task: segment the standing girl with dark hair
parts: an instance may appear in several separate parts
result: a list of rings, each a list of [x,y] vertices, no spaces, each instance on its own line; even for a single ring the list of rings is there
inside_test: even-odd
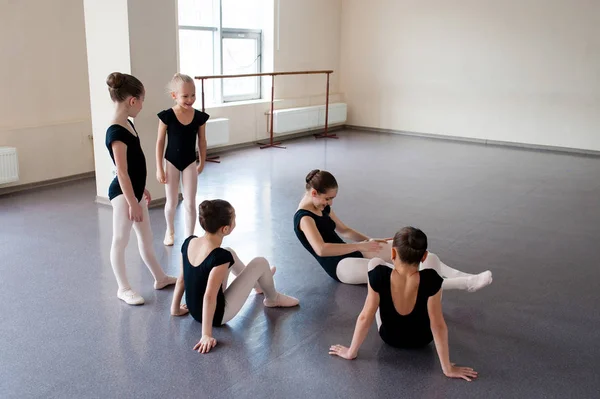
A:
[[[153,247],[153,237],[149,221],[148,204],[151,200],[150,193],[145,189],[147,172],[145,158],[137,131],[129,118],[135,118],[142,109],[145,93],[144,87],[138,79],[130,75],[116,72],[110,74],[107,79],[110,96],[116,106],[114,116],[106,134],[105,144],[116,168],[116,176],[110,185],[108,194],[113,208],[113,237],[110,254],[111,263],[118,285],[117,297],[130,305],[140,305],[144,303],[144,298],[132,289],[127,278],[125,262],[125,250],[129,240],[132,226],[137,234],[140,254],[155,280],[154,289],[161,289],[176,282],[176,278],[165,274],[156,257]]]
[[[200,353],[208,353],[218,342],[213,338],[212,327],[224,325],[234,317],[243,306],[253,287],[258,284],[265,296],[263,302],[266,307],[293,307],[299,304],[298,299],[282,294],[276,290],[273,278],[273,271],[269,266],[269,262],[263,257],[254,258],[246,266],[231,248],[221,248],[222,240],[235,229],[235,210],[226,200],[208,200],[201,203],[199,208],[199,222],[205,233],[202,237],[189,236],[182,245],[182,271],[177,281],[170,313],[175,316],[181,316],[189,312],[194,319],[202,323],[202,338],[193,348]],[[231,284],[227,286],[230,267],[236,277]],[[186,305],[181,305],[181,300],[185,290]]]
[[[327,171],[313,170],[306,177],[306,191],[294,216],[294,230],[297,237],[304,247],[313,255],[330,277],[343,283],[350,284],[367,284],[368,261],[375,257],[383,259],[387,263],[391,262],[391,239],[372,239],[345,225],[337,216],[331,208],[334,199],[337,195],[338,185],[334,176]],[[436,255],[429,254],[439,262],[441,273],[444,278],[443,289],[459,289],[473,292],[491,283],[492,279],[491,271],[487,271],[476,275],[461,272],[442,263]],[[338,234],[343,237],[356,243],[346,243]]]

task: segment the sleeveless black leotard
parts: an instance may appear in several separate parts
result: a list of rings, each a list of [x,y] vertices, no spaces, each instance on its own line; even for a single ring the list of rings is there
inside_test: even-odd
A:
[[[158,117],[167,127],[167,132],[168,142],[164,157],[179,170],[182,171],[191,164],[196,161],[196,141],[198,133],[198,129],[208,121],[209,115],[196,109],[194,115],[192,122],[186,125],[182,124],[178,119],[173,109],[169,108],[158,113]]]
[[[323,211],[322,217],[307,210],[301,209],[297,210],[294,216],[294,232],[301,243],[315,258],[328,275],[337,281],[340,281],[337,276],[336,271],[338,263],[343,259],[351,257],[356,258],[364,258],[363,254],[358,251],[352,252],[344,255],[320,257],[316,254],[305,235],[300,228],[300,222],[303,217],[307,216],[313,218],[317,228],[321,235],[324,242],[328,243],[345,244],[343,240],[335,231],[336,225],[329,215],[330,213],[330,206],[327,206]]]

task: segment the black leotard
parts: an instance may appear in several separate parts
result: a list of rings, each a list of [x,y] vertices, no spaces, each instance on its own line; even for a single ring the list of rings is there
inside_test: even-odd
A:
[[[139,203],[142,199],[145,188],[147,173],[145,157],[141,146],[139,137],[132,122],[128,120],[137,135],[132,135],[129,130],[122,126],[117,124],[111,125],[107,130],[105,141],[106,146],[114,165],[116,165],[112,148],[113,141],[120,141],[126,144],[127,148],[127,170],[135,196]],[[109,187],[108,193],[110,201],[123,193],[117,176],[116,175]]]
[[[191,164],[196,161],[196,140],[199,128],[209,119],[209,115],[196,109],[192,121],[188,125],[183,125],[178,119],[173,109],[169,108],[158,113],[159,118],[167,127],[167,133],[168,141],[165,153],[165,158],[179,170],[182,171]]]
[[[192,265],[188,257],[188,249],[190,241],[197,237],[192,235],[185,240],[181,248],[183,263],[183,268],[185,288],[185,294],[186,302],[189,312],[195,320],[202,322],[203,305],[203,301],[207,286],[210,273],[214,267],[227,263],[231,266],[234,262],[232,254],[228,251],[222,248],[215,248],[200,265],[196,266]],[[221,326],[225,307],[225,299],[223,290],[221,286],[217,295],[217,302],[213,319],[213,326]]]
[[[428,298],[434,295],[440,290],[443,280],[434,269],[424,269],[419,271],[420,279],[415,306],[409,315],[400,315],[396,310],[392,299],[390,279],[393,269],[385,265],[380,265],[368,272],[369,284],[373,290],[379,293],[380,297],[379,307],[381,322],[379,333],[384,342],[392,346],[402,348],[415,348],[428,345],[433,339],[427,305]]]
[[[294,231],[297,237],[302,244],[316,259],[328,275],[337,281],[340,281],[337,276],[336,271],[338,263],[343,259],[351,257],[356,258],[362,258],[363,254],[358,251],[352,252],[344,255],[334,256],[328,256],[322,257],[317,255],[300,228],[300,222],[303,217],[307,216],[313,218],[317,228],[324,242],[329,243],[343,244],[345,243],[335,231],[336,225],[329,215],[330,213],[330,205],[323,210],[323,215],[319,216],[307,210],[299,209],[294,216]]]

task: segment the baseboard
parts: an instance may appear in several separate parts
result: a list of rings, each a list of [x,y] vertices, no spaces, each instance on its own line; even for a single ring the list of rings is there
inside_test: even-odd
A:
[[[163,206],[166,202],[166,197],[151,200],[148,206],[149,209]],[[100,205],[112,207],[111,203],[108,197],[96,196],[95,202]],[[180,192],[179,195],[179,201],[183,201],[183,196]]]
[[[435,134],[411,132],[398,130],[377,128],[353,125],[345,125],[345,129],[354,130],[367,131],[381,133],[385,133],[409,136],[432,139],[450,141],[471,143],[485,145],[523,149],[536,151],[582,155],[593,157],[600,157],[600,151],[579,149],[575,148],[522,143],[483,139],[463,137],[459,136],[450,136]]]
[[[207,156],[216,155],[234,150],[252,147],[256,147],[260,143],[268,143],[269,137],[254,141],[216,147],[207,150]],[[292,140],[298,138],[310,136],[322,133],[324,132],[324,128],[321,128],[312,130],[299,132],[285,135],[281,134],[274,135],[273,140],[275,142],[282,142]],[[343,129],[345,125],[336,125],[328,128],[328,132],[338,131]]]
[[[71,182],[79,180],[87,179],[95,177],[95,171],[83,173],[59,178],[37,182],[11,186],[4,188],[0,188],[0,196],[3,195],[41,188],[50,186],[54,186]]]

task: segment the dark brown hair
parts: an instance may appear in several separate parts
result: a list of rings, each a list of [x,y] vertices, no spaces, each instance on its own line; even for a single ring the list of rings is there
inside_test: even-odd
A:
[[[330,173],[326,171],[315,169],[308,173],[306,177],[306,190],[314,189],[321,194],[325,194],[328,190],[333,189],[337,189],[338,185],[336,180],[334,176]]]
[[[394,235],[393,246],[397,251],[402,262],[413,265],[418,264],[422,259],[427,249],[427,237],[424,232],[419,229],[412,227],[404,227]]]
[[[204,200],[199,206],[199,221],[202,228],[207,232],[213,234],[217,232],[220,228],[231,225],[233,208],[229,202],[219,199],[214,200]]]
[[[115,102],[123,102],[130,96],[134,97],[139,99],[145,92],[144,87],[140,80],[133,76],[128,74],[123,74],[119,72],[112,72],[107,78],[106,82],[109,87],[110,98]]]

